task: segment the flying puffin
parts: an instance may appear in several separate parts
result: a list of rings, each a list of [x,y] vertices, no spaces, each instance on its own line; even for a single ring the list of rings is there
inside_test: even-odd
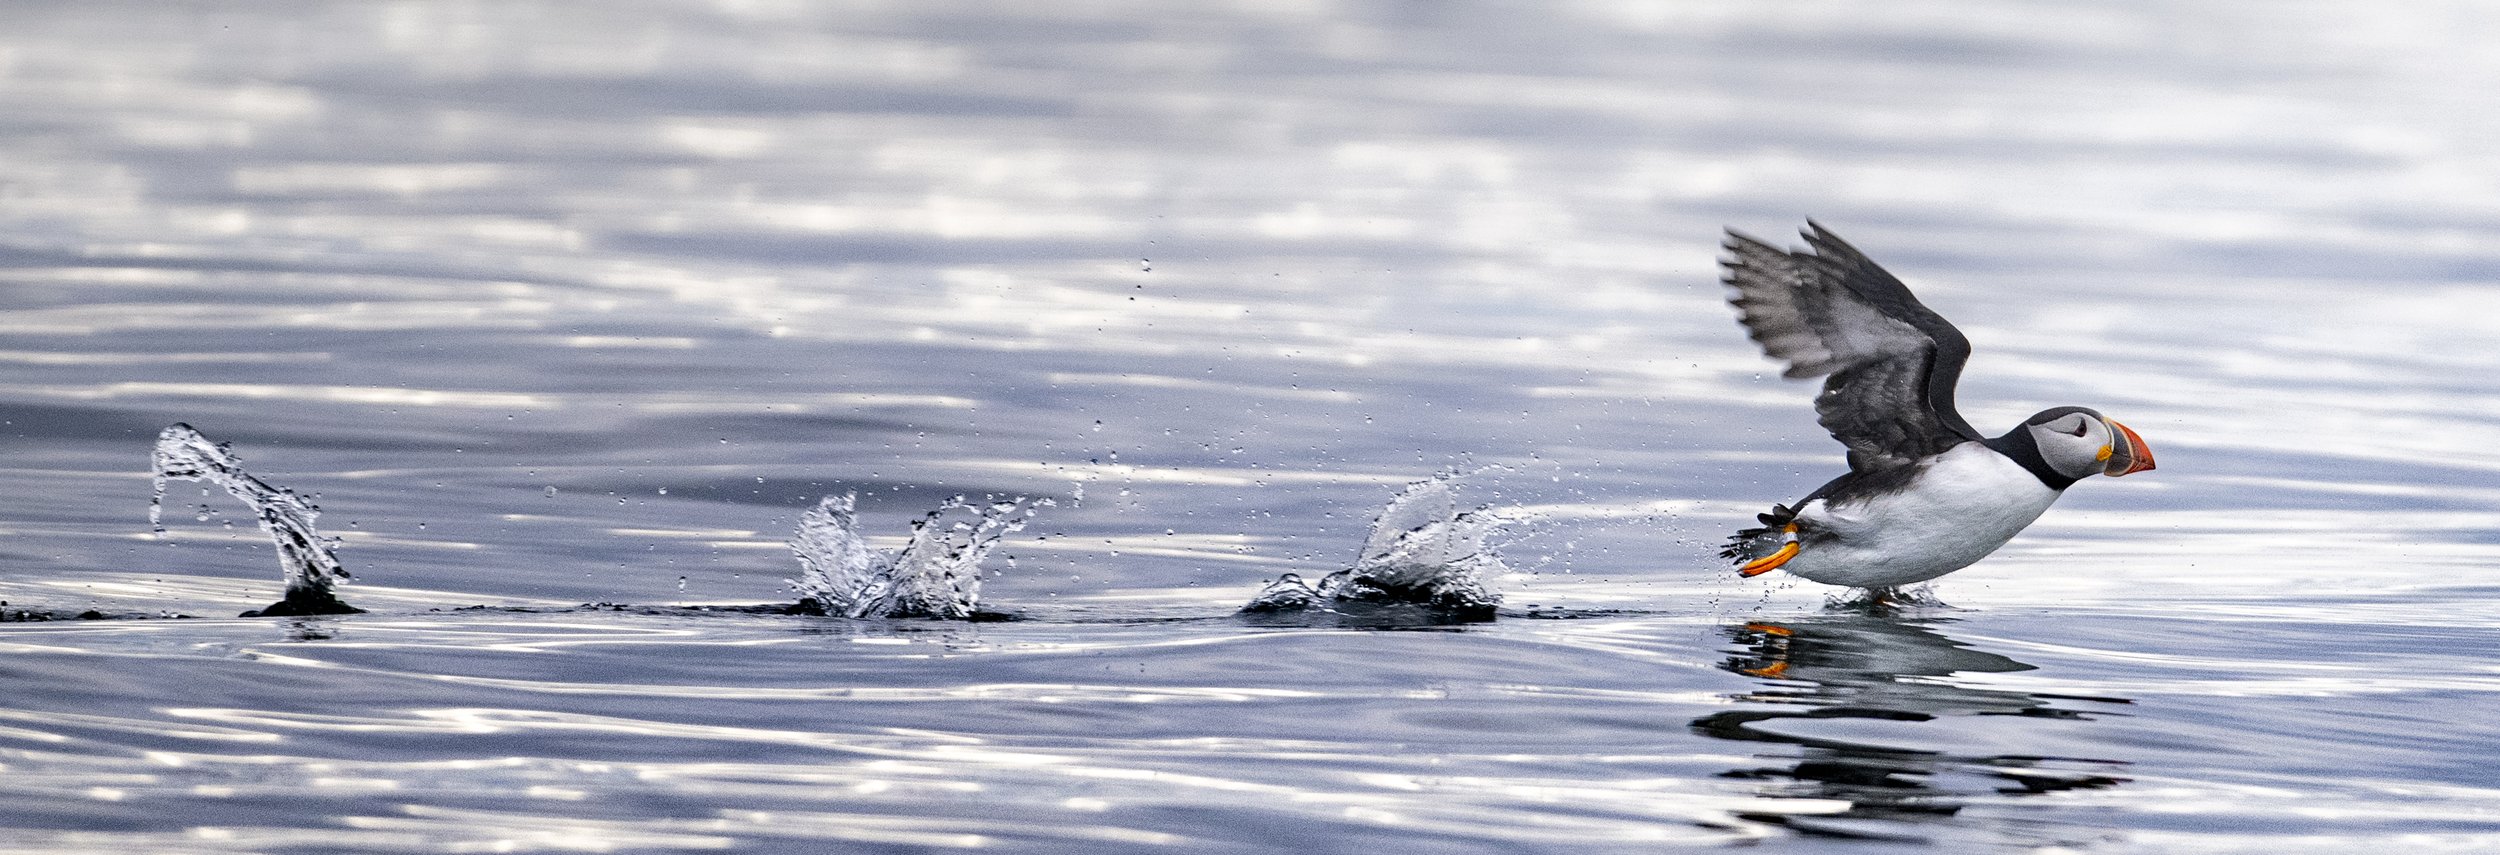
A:
[[[2094,474],[2121,476],[2156,468],[2149,448],[2137,433],[2089,408],[2069,406],[2040,411],[2001,436],[1983,437],[1955,411],[1954,388],[1971,350],[1968,341],[1951,324],[1919,302],[1904,284],[1822,226],[1808,221],[1804,250],[1786,251],[1731,229],[1727,233],[1724,278],[1743,327],[1771,358],[1786,363],[1785,378],[1828,376],[1816,401],[1819,423],[1848,449],[1849,470],[1792,505],[1778,505],[1758,518],[1764,526],[1735,533],[1722,553],[1748,577],[1779,569],[1820,583],[1883,590],[1936,578],[1985,558],[2041,515],[2072,484]]]

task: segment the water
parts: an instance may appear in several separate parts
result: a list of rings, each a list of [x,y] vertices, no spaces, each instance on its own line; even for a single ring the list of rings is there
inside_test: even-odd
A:
[[[802,601],[812,603],[815,612],[853,617],[886,616],[879,614],[878,589],[891,587],[893,557],[873,551],[857,531],[856,494],[824,497],[817,506],[803,515],[791,545],[802,566],[801,576],[790,583]],[[962,604],[968,611],[976,597],[963,597]],[[945,585],[951,595],[954,586]]]
[[[2500,841],[2495,505],[2500,170],[2480,5],[2189,4],[1561,5],[340,4],[273,11],[151,4],[18,5],[0,13],[0,567],[6,612],[65,618],[0,624],[0,847],[13,851],[1124,851],[1650,852],[1763,843],[1777,851],[2482,852]],[[1720,303],[1714,248],[1723,225],[1774,237],[1812,216],[1892,268],[1975,342],[1962,410],[1988,433],[2049,405],[2088,405],[2142,432],[2162,469],[2083,484],[2002,553],[1935,584],[1937,604],[1871,614],[1777,573],[1741,581],[1711,552],[1730,531],[1832,476],[1841,454]],[[1505,518],[1495,620],[1401,630],[1266,623],[1234,613],[1269,580],[1347,570],[1385,500],[1419,477],[1472,470],[1459,499]],[[795,599],[791,534],[823,496],[852,494],[864,550],[904,549],[915,521],[959,495],[1056,500],[980,561],[983,623],[754,613]],[[211,517],[149,530],[150,447],[175,422],[239,449],[253,476],[318,504],[361,616],[233,619],[272,600],[276,544],[213,484],[174,483],[166,501]]]
[[[244,470],[229,447],[210,440],[189,425],[179,423],[161,430],[152,456],[154,491],[147,515],[155,532],[163,535],[162,506],[169,480],[201,481],[223,488],[252,511],[261,529],[271,537],[281,570],[283,597],[279,603],[241,615],[246,617],[354,613],[362,611],[339,601],[334,588],[351,577],[333,553],[332,544],[317,532],[318,508],[294,492],[270,484]],[[201,515],[203,521],[214,513],[205,508]]]
[[[1486,542],[1503,520],[1488,506],[1460,512],[1455,494],[1460,474],[1453,471],[1413,483],[1393,497],[1372,523],[1353,566],[1324,576],[1316,586],[1305,582],[1298,573],[1285,573],[1262,590],[1242,610],[1250,614],[1320,613],[1335,617],[1370,611],[1369,621],[1431,624],[1493,620],[1501,600],[1496,581],[1510,571]]]
[[[802,566],[802,575],[791,583],[800,597],[797,612],[858,618],[931,618],[965,620],[984,614],[978,606],[983,561],[1007,535],[1022,531],[1040,508],[1053,503],[1018,497],[972,505],[957,496],[912,524],[909,542],[892,555],[874,553],[857,531],[856,494],[826,497],[802,517],[792,546]]]

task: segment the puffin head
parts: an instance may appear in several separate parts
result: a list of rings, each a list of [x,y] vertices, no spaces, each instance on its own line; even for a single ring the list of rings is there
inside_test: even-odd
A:
[[[2135,432],[2089,408],[2069,406],[2045,410],[2030,417],[2018,430],[2027,432],[2047,465],[2062,476],[2079,479],[2098,473],[2114,477],[2155,469],[2155,462],[2148,445]]]

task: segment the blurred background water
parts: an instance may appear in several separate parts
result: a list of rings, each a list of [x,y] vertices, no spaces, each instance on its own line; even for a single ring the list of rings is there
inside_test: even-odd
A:
[[[202,617],[0,624],[0,843],[13,852],[526,851],[1649,851],[1765,841],[1786,852],[1929,845],[1941,851],[2487,851],[2500,842],[2498,662],[2500,288],[2500,57],[2482,44],[2500,12],[2476,3],[1858,3],[721,3],[13,4],[0,13],[0,599],[16,610]],[[1891,267],[1975,341],[1962,409],[1991,433],[2044,406],[2085,403],[2137,427],[2160,454],[2156,474],[2084,484],[2003,553],[1936,586],[1947,607],[1882,618],[1827,610],[1817,585],[1737,579],[1709,553],[1724,533],[1839,470],[1803,385],[1778,381],[1720,304],[1714,248],[1723,225],[1779,238],[1812,215]],[[671,607],[791,601],[790,532],[821,495],[851,491],[878,548],[953,495],[1056,499],[992,558],[984,603],[1024,620],[972,625],[566,606],[602,602]],[[1415,633],[1257,626],[1227,616],[1271,577],[1343,569],[1400,485],[1455,468],[1465,501],[1504,509],[1505,613],[1494,623]],[[272,547],[233,501],[176,484],[163,535],[147,527],[149,444],[176,420],[230,443],[254,474],[315,498],[366,616],[237,621],[279,592]]]

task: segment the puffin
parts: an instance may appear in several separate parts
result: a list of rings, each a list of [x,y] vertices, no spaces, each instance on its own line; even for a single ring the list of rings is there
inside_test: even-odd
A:
[[[1820,425],[1847,449],[1848,471],[1795,502],[1758,515],[1760,526],[1736,532],[1722,552],[1746,578],[1780,570],[1815,582],[1873,590],[1879,599],[1903,586],[1934,579],[1982,560],[2040,517],[2067,488],[2092,475],[2121,476],[2155,469],[2153,453],[2138,433],[2088,407],[2062,406],[2040,411],[1997,437],[1980,435],[1955,409],[1955,386],[1972,349],[1965,336],[1918,300],[1901,281],[1811,219],[1801,233],[1806,247],[1787,251],[1732,229],[1726,231],[1723,278],[1742,327],[1789,379],[1825,378],[1815,403]]]

